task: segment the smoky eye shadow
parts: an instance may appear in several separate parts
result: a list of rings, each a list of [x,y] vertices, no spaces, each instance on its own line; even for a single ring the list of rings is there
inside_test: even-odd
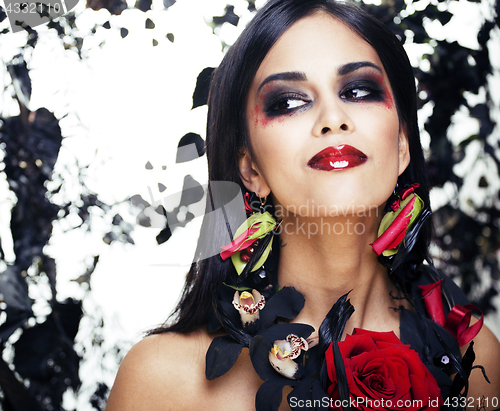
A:
[[[383,77],[377,73],[366,73],[361,75],[351,77],[342,88],[340,94],[343,95],[351,90],[360,89],[371,92],[368,96],[360,98],[358,101],[371,101],[382,102],[391,97],[383,81]]]
[[[266,86],[266,89],[260,93],[260,99],[262,103],[262,110],[268,118],[273,118],[285,114],[290,114],[300,109],[303,106],[289,109],[277,107],[279,103],[294,99],[307,101],[309,99],[305,94],[294,88],[283,86]]]

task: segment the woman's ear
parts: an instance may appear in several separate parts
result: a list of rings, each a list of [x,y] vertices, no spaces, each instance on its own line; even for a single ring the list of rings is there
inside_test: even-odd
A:
[[[399,148],[399,176],[405,171],[409,164],[410,160],[410,156],[409,143],[407,129],[406,124],[402,124],[400,127],[398,146]]]
[[[245,186],[250,192],[254,192],[260,197],[266,197],[270,194],[271,190],[262,176],[259,172],[256,164],[252,161],[251,156],[248,150],[246,150],[239,156],[238,163],[240,176],[242,181]]]

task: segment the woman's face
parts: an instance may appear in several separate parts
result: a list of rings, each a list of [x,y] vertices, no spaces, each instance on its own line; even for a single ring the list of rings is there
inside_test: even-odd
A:
[[[252,156],[248,153],[240,159],[240,171],[246,187],[264,196],[271,192],[275,206],[284,208],[294,214],[322,217],[365,213],[383,204],[394,190],[398,177],[410,162],[406,134],[400,124],[390,84],[382,64],[375,49],[340,21],[325,13],[320,12],[300,20],[284,33],[270,51],[257,71],[249,92],[246,111]]]

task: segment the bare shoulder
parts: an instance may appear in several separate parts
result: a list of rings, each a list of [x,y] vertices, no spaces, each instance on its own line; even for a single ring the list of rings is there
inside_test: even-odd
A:
[[[189,407],[189,397],[194,392],[199,379],[204,379],[205,354],[211,340],[206,332],[201,331],[188,334],[167,333],[147,337],[132,347],[122,362],[108,400],[106,411],[151,410],[179,410]]]
[[[484,377],[481,369],[477,368],[472,370],[469,381],[470,387],[468,395],[469,399],[475,398],[474,410],[478,406],[477,399],[484,397],[484,405],[486,410],[494,409],[498,408],[500,399],[500,343],[494,334],[490,331],[488,327],[483,326],[480,332],[474,339],[474,350],[476,357],[474,364],[484,367],[485,372],[490,382],[489,384]]]

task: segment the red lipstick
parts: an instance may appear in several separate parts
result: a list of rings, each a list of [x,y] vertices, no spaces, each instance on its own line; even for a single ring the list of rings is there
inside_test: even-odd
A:
[[[340,145],[336,147],[328,147],[321,151],[311,158],[307,164],[310,167],[316,170],[328,171],[337,170],[343,170],[355,167],[362,164],[367,160],[367,156],[359,150],[349,145]]]

